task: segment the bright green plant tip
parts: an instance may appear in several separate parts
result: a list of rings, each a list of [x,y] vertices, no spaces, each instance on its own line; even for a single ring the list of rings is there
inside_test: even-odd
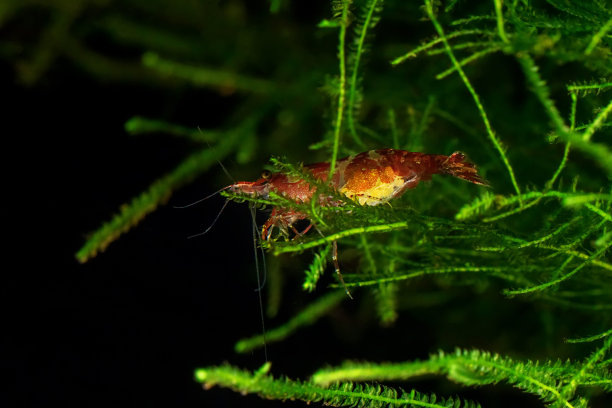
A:
[[[322,369],[313,374],[311,378],[314,383],[324,386],[339,382],[348,381],[396,381],[400,380],[405,381],[417,377],[434,374],[440,374],[445,364],[435,361],[413,361],[415,362],[397,363],[388,363],[378,364],[368,363],[346,362],[342,366]]]
[[[566,341],[569,343],[579,343],[592,342],[606,337],[612,335],[612,329],[594,335],[586,337],[578,338],[567,339]]]
[[[196,369],[194,376],[197,382],[205,382],[207,378],[207,371],[204,369],[198,369],[197,371]]]

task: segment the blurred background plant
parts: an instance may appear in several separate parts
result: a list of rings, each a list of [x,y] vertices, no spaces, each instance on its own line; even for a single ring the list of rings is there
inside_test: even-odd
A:
[[[274,241],[268,247],[270,270],[266,289],[267,317],[274,327],[266,334],[269,344],[291,341],[291,334],[313,331],[300,352],[302,359],[315,358],[333,337],[364,351],[317,359],[318,366],[278,373],[304,377],[310,370],[351,358],[369,359],[369,363],[348,362],[336,368],[323,369],[304,382],[272,378],[269,364],[252,374],[226,365],[197,370],[196,378],[208,387],[217,384],[268,398],[320,401],[333,405],[390,405],[447,406],[472,399],[503,404],[504,386],[476,391],[460,387],[504,383],[524,392],[508,404],[563,406],[604,406],[609,405],[612,286],[609,248],[611,243],[612,163],[610,145],[612,11],[604,1],[413,2],[372,0],[309,3],[279,0],[266,2],[130,1],[5,1],[0,4],[0,56],[11,64],[22,88],[40,88],[66,66],[107,87],[127,84],[133,92],[143,92],[143,105],[160,104],[155,115],[137,105],[124,127],[128,135],[160,134],[184,139],[183,158],[159,174],[146,190],[120,198],[127,203],[88,238],[75,257],[83,264],[113,246],[108,246],[167,201],[181,188],[205,175],[209,192],[232,182],[217,169],[221,160],[236,180],[253,180],[271,156],[283,156],[270,167],[300,174],[299,162],[328,161],[369,149],[389,147],[440,154],[465,151],[493,186],[489,189],[438,176],[388,206],[328,208],[302,206],[323,232],[292,241]],[[338,238],[344,277],[358,299],[355,303],[325,285],[336,286],[329,271],[330,243]],[[420,392],[357,384],[356,380],[396,383],[426,374],[454,381],[408,384]],[[236,351],[247,352],[262,346],[262,335],[238,341]],[[331,334],[315,323],[327,315],[337,327]],[[297,352],[280,349],[272,360],[290,361]],[[294,205],[274,196],[271,202],[249,200],[260,205]],[[227,245],[209,245],[203,251],[228,251]],[[306,271],[306,277],[292,276],[298,270]],[[214,302],[224,309],[223,295]],[[115,102],[109,98],[107,110],[112,111]],[[306,252],[300,258],[286,252]]]

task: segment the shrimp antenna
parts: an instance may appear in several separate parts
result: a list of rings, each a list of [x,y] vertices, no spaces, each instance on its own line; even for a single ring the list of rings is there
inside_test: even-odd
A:
[[[195,205],[200,203],[210,198],[231,187],[231,185],[222,188],[215,192],[203,198],[189,204],[182,206],[173,206],[173,208],[177,209],[181,209],[188,208]]]
[[[219,164],[223,171],[234,184],[235,182],[235,180],[234,179],[226,168],[222,163],[220,160],[216,159],[217,163]],[[204,133],[198,125],[197,127],[198,131],[203,135]],[[206,143],[207,144],[210,149],[211,147],[211,145],[210,145],[207,140]]]
[[[173,208],[177,209],[181,209],[188,208],[192,206],[196,205],[210,198],[231,187],[231,185],[222,188],[211,194],[203,198],[189,204],[182,206],[173,206]],[[218,160],[217,159],[217,163],[219,164],[223,171],[234,184],[236,182],[235,181],[229,172],[222,163]],[[197,128],[200,133],[203,133],[199,126]],[[209,146],[210,148],[210,144],[207,143]]]
[[[235,180],[234,179],[226,168],[222,163],[221,161],[217,160],[218,163],[223,171],[234,184],[235,182]]]
[[[267,281],[267,268],[264,249],[261,245],[260,247],[260,251],[262,255],[263,276],[263,279],[260,287],[255,290],[259,292],[265,287],[265,285]]]
[[[260,246],[262,257],[263,274],[263,278],[260,283],[259,276],[258,279],[258,288],[254,290],[260,292],[265,286],[267,279],[267,270],[265,258],[265,254],[264,250],[262,246]],[[253,239],[255,247],[257,246],[257,239],[258,235],[257,233],[255,211],[256,207],[253,203],[250,207],[250,211],[252,220],[253,232]],[[256,265],[259,271],[258,265],[258,261],[257,250],[255,249],[256,260]]]
[[[229,200],[226,200],[225,202],[210,226],[204,231],[187,237],[187,239],[189,239],[200,236],[204,235],[210,231],[217,221],[229,202]]]
[[[258,284],[258,288],[255,290],[258,294],[262,332],[265,361],[267,364],[268,359],[266,339],[265,320],[263,308],[262,292],[261,290],[265,282],[265,256],[263,257],[264,273],[264,279],[263,284],[260,278],[260,272],[258,259],[257,242],[257,231],[255,213],[255,207],[252,203],[250,206],[250,211],[252,219],[253,244],[255,259],[256,272]]]

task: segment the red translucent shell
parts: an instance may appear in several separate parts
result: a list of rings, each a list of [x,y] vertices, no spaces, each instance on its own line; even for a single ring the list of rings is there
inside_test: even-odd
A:
[[[465,157],[461,152],[456,152],[449,156],[428,154],[392,149],[379,149],[365,152],[340,159],[336,162],[336,169],[329,184],[338,191],[363,205],[378,205],[400,196],[408,189],[416,187],[420,181],[429,180],[433,174],[448,174],[481,185],[488,185],[486,181],[479,176],[475,165],[466,161]],[[266,198],[272,191],[298,202],[309,202],[317,189],[303,179],[293,179],[282,173],[274,173],[253,182],[239,182],[227,187],[231,191]],[[275,225],[284,231],[292,227],[296,221],[307,218],[307,215],[288,209],[274,208],[270,217],[263,227],[262,234],[263,239],[269,239]],[[330,165],[327,161],[304,166],[316,178],[322,181],[327,181]],[[320,197],[320,205],[339,205],[326,197]]]

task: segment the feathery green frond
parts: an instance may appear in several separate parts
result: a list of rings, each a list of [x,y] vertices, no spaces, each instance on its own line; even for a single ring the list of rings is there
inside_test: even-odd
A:
[[[443,37],[438,37],[397,58],[391,61],[391,65],[397,65],[403,63],[406,59],[415,58],[419,54],[424,51],[428,50],[435,46],[444,42]],[[444,37],[447,41],[456,38],[464,36],[479,35],[493,35],[493,33],[485,30],[477,29],[470,29],[468,30],[462,30],[454,31],[448,34]],[[483,43],[488,45],[488,42]]]
[[[604,341],[602,346],[594,352],[592,354],[580,367],[563,386],[561,393],[566,396],[574,396],[576,389],[587,378],[591,381],[591,376],[596,367],[594,366],[603,359],[612,345],[612,337],[607,337]],[[609,375],[608,378],[602,378],[598,380],[604,383],[611,384],[611,378]],[[610,373],[604,371],[604,375]]]
[[[468,386],[475,386],[505,382],[527,393],[534,394],[549,406],[577,407],[576,402],[581,399],[576,394],[576,386],[594,386],[609,387],[612,383],[612,375],[593,366],[592,362],[598,361],[603,353],[604,347],[588,360],[592,363],[585,365],[571,362],[552,361],[538,362],[516,360],[480,350],[457,350],[453,353],[440,352],[432,355],[427,360],[396,363],[365,363],[347,362],[338,367],[321,369],[312,376],[313,383],[325,386],[336,383],[359,381],[405,381],[428,375],[443,375],[455,382]],[[574,385],[570,392],[559,392],[560,385],[570,385]]]
[[[550,96],[550,92],[546,84],[541,78],[539,74],[539,69],[532,58],[527,54],[519,54],[517,58],[532,89],[539,99],[550,119],[554,125],[558,134],[566,134],[570,132],[562,117],[555,105]]]
[[[382,326],[387,326],[393,324],[398,318],[398,301],[399,286],[394,283],[380,283],[375,292],[377,312]]]
[[[147,215],[152,212],[159,206],[166,203],[174,191],[203,173],[231,152],[235,147],[248,133],[254,131],[250,122],[229,131],[214,147],[204,149],[191,155],[181,163],[172,171],[152,184],[149,189],[138,196],[128,203],[120,207],[119,213],[93,233],[76,255],[77,261],[84,263],[106,249],[110,243],[114,241],[121,235],[135,226]]]
[[[331,244],[328,244],[315,254],[312,262],[306,272],[305,281],[304,279],[303,288],[305,290],[311,292],[316,288],[316,285],[320,277],[323,273],[327,265],[327,258],[331,250]]]
[[[298,399],[307,403],[319,402],[327,406],[342,407],[415,407],[438,408],[475,408],[481,406],[474,402],[457,398],[444,398],[431,394],[423,394],[414,390],[408,391],[398,390],[380,385],[367,385],[348,383],[333,384],[328,387],[323,387],[312,383],[282,378],[277,379],[267,374],[266,370],[253,373],[238,369],[228,365],[199,369],[195,371],[195,378],[207,389],[216,386],[226,387],[243,394],[254,393],[263,398],[277,400]]]
[[[600,249],[591,255],[588,259],[581,263],[569,272],[565,274],[560,277],[542,284],[534,286],[528,288],[513,290],[505,290],[504,293],[511,296],[513,295],[524,294],[543,290],[554,285],[556,285],[570,278],[581,270],[588,265],[590,261],[595,260],[609,248],[612,244],[611,242],[610,244]],[[568,262],[571,261],[571,258],[568,258]]]
[[[600,83],[595,82],[595,83],[586,84],[580,85],[576,84],[567,86],[568,91],[574,93],[581,93],[584,97],[588,94],[593,92],[598,93],[603,91],[608,90],[608,88],[612,87],[612,82]]]
[[[337,88],[338,99],[337,100],[335,119],[333,125],[333,137],[332,152],[330,162],[329,179],[333,175],[336,169],[336,165],[343,126],[343,119],[345,114],[346,102],[346,78],[347,74],[346,63],[346,35],[350,17],[349,10],[352,0],[338,0],[334,4],[339,32],[338,48],[339,70],[339,74]]]
[[[449,57],[451,61],[472,97],[484,122],[489,138],[498,152],[508,172],[512,184],[517,194],[520,196],[521,192],[515,177],[514,171],[510,163],[500,142],[492,129],[489,119],[478,95],[474,89],[455,56],[442,28],[437,19],[433,11],[432,0],[426,0],[425,4],[427,13],[440,37]]]
[[[274,249],[274,254],[277,255],[284,253],[295,252],[300,252],[310,248],[312,248],[343,238],[366,233],[377,232],[388,232],[408,228],[410,222],[406,221],[396,222],[397,223],[375,225],[353,228],[335,233],[321,238],[312,239],[302,243],[295,244],[277,244]]]
[[[362,63],[362,58],[366,51],[366,39],[368,33],[372,31],[378,22],[382,8],[383,0],[367,0],[360,7],[359,16],[353,24],[355,37],[351,51],[348,56],[348,70],[350,77],[348,83],[347,118],[347,126],[354,140],[363,149],[365,146],[357,132],[355,124],[362,98],[361,85],[360,66]]]
[[[436,75],[435,78],[439,80],[443,79],[455,72],[461,67],[463,67],[472,62],[478,59],[483,57],[488,54],[496,52],[501,49],[497,46],[488,47],[481,50],[473,53],[469,56],[459,61],[458,60],[458,64],[443,71]]]

